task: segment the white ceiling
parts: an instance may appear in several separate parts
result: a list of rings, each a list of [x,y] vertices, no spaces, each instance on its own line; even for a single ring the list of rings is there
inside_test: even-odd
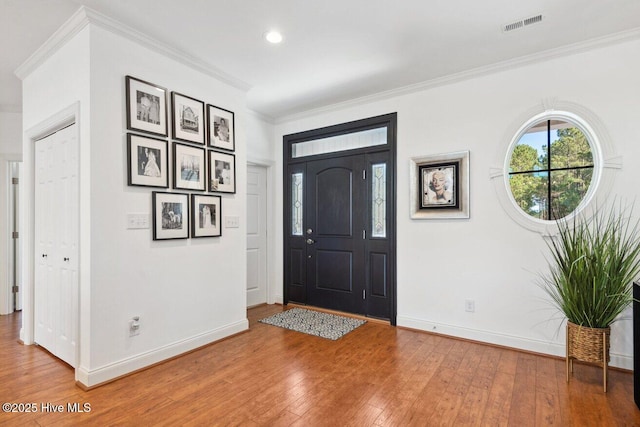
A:
[[[0,111],[21,111],[21,83],[13,72],[82,5],[86,6],[177,49],[246,84],[248,107],[271,118],[277,118],[303,111],[469,71],[619,33],[629,32],[634,37],[640,33],[640,0],[396,0],[139,0],[0,0]],[[542,22],[508,33],[502,31],[502,25],[539,14],[544,17]],[[278,28],[286,38],[281,45],[268,45],[261,36],[271,28]]]

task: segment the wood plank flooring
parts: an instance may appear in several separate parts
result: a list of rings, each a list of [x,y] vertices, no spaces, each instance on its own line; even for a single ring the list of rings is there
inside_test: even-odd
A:
[[[73,370],[40,348],[17,344],[21,314],[0,316],[0,402],[36,403],[37,413],[0,413],[0,426],[66,426],[70,425],[121,426],[229,425],[246,426],[548,426],[640,426],[640,412],[634,404],[632,374],[611,370],[608,393],[602,392],[601,369],[577,363],[571,383],[566,383],[564,361],[546,357],[397,328],[377,322],[369,322],[336,342],[258,323],[259,319],[282,310],[282,306],[261,306],[249,310],[250,331],[89,391],[75,387]],[[68,403],[90,404],[90,412],[68,413]],[[43,412],[48,404],[64,406],[64,413]]]

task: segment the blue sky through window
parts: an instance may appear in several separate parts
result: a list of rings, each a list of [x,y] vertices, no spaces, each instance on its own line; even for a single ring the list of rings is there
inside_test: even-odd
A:
[[[527,145],[532,147],[537,150],[538,157],[544,154],[543,147],[547,145],[547,131],[525,133],[518,142],[518,145]],[[559,139],[557,134],[559,130],[555,129],[551,129],[551,143]]]

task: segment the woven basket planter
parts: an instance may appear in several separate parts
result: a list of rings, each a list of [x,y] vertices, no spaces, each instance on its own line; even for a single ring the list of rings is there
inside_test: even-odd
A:
[[[573,361],[575,360],[595,364],[603,368],[603,380],[604,392],[607,392],[607,374],[610,357],[609,351],[610,347],[610,327],[604,328],[591,328],[578,325],[571,322],[567,322],[567,342],[566,346],[567,382],[569,381],[570,375],[573,371]]]

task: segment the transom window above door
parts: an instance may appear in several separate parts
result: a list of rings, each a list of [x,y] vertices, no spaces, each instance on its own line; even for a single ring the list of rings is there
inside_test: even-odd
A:
[[[332,153],[387,144],[387,128],[386,126],[332,136],[320,138],[291,144],[291,158],[298,158],[315,155]]]

